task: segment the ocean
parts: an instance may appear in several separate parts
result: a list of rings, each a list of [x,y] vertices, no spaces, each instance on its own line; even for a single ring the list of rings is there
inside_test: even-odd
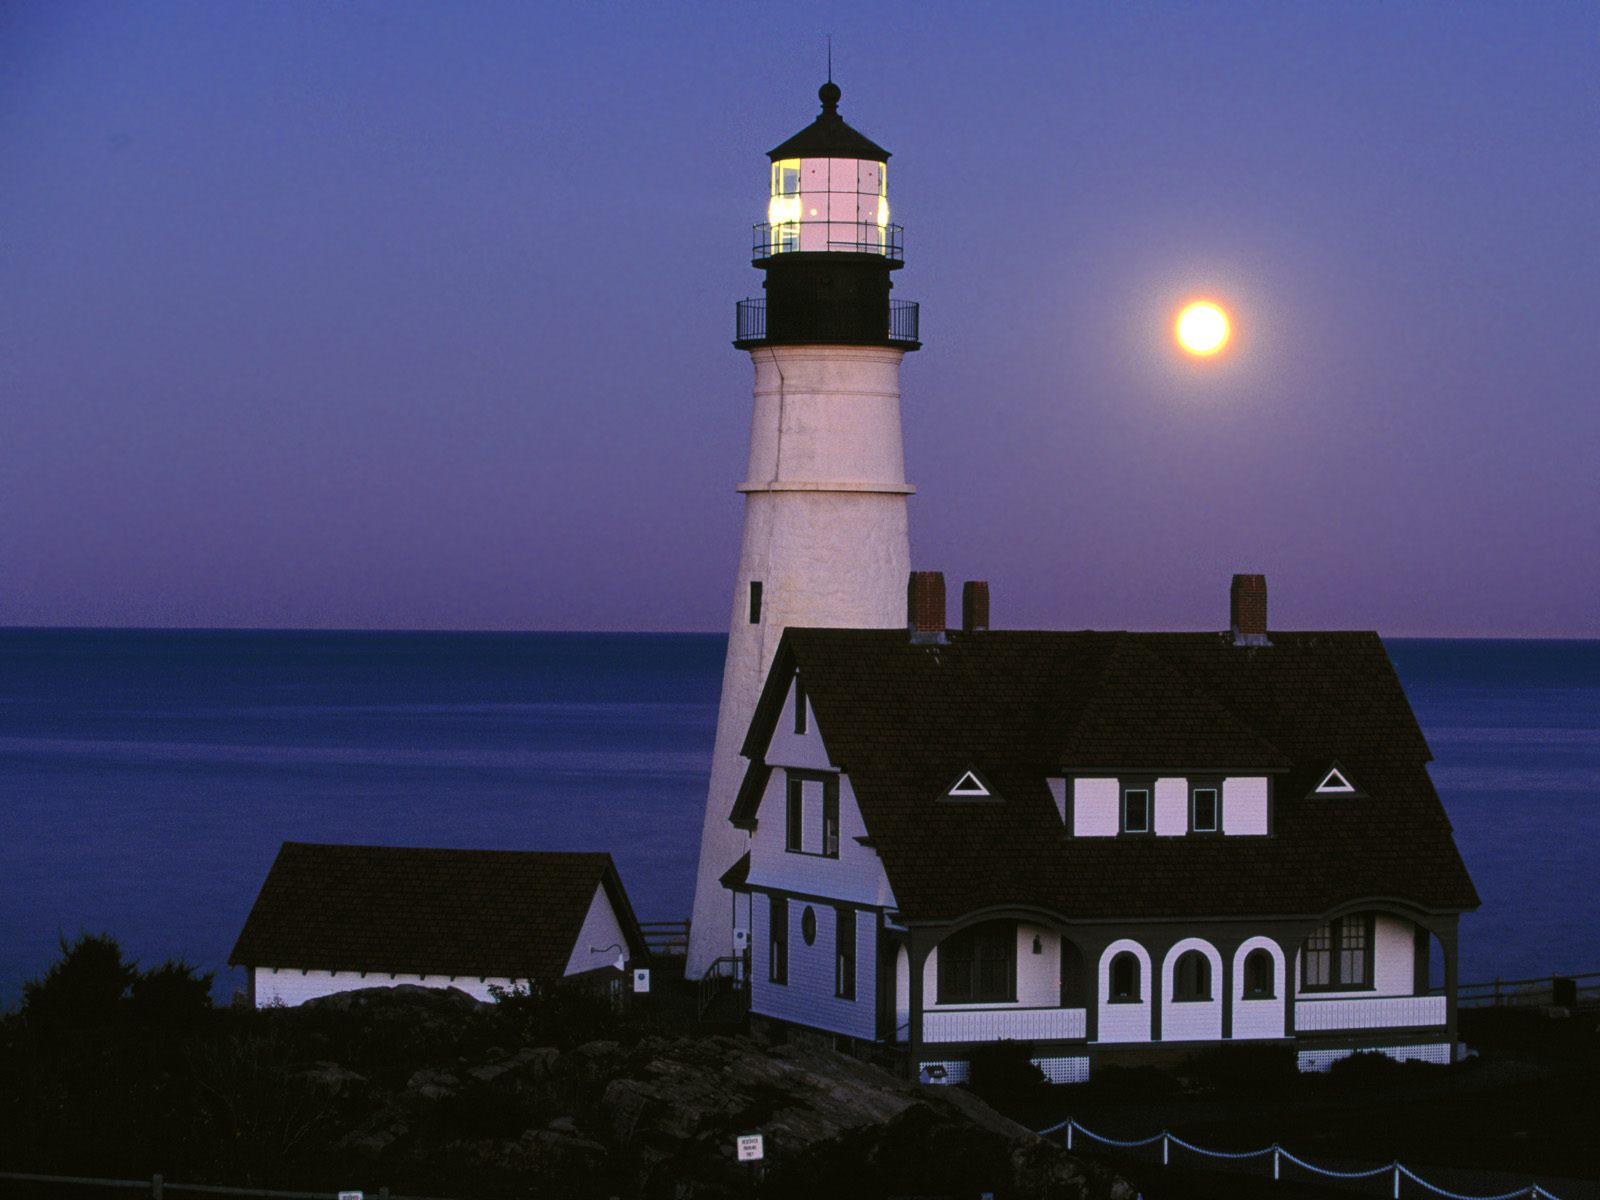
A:
[[[216,972],[221,999],[244,982],[225,959],[282,840],[493,848],[610,850],[641,919],[683,919],[689,913],[725,639],[711,635],[49,630],[0,629],[0,1007],[54,960],[59,938],[106,931],[146,965],[177,957]],[[1431,770],[1485,904],[1463,921],[1462,979],[1470,981],[1600,969],[1600,890],[1593,885],[1600,842],[1600,642],[1396,640],[1387,643],[1437,759]]]

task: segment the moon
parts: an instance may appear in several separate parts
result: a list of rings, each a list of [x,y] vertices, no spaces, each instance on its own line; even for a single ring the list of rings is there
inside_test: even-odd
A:
[[[1190,354],[1201,357],[1209,357],[1221,351],[1228,342],[1231,330],[1227,314],[1217,305],[1209,301],[1197,301],[1186,306],[1177,317],[1175,331],[1179,345]]]

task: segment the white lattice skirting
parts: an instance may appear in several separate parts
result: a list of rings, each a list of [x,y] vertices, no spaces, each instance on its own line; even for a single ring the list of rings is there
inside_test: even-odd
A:
[[[1419,1061],[1443,1065],[1449,1064],[1451,1059],[1449,1043],[1428,1044],[1374,1048],[1379,1052],[1398,1061]],[[1350,1049],[1329,1049],[1325,1050],[1303,1050],[1298,1053],[1298,1069],[1302,1072],[1318,1073],[1328,1071],[1334,1063],[1349,1057],[1358,1052],[1372,1052]]]

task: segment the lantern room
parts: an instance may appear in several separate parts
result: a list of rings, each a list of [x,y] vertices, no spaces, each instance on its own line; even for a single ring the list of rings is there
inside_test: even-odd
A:
[[[770,174],[767,220],[754,226],[753,264],[765,270],[765,297],[738,302],[736,346],[745,349],[782,344],[877,345],[912,351],[920,346],[917,304],[891,299],[890,273],[903,266],[901,228],[891,222],[886,178],[889,152],[846,123],[838,112],[841,89],[830,80],[818,89],[823,111],[811,124],[769,152]]]
[[[898,266],[901,255],[900,229],[889,221],[886,151],[846,123],[838,113],[840,88],[830,81],[818,91],[824,110],[812,124],[768,153],[771,165],[767,221],[756,224],[753,254],[756,264],[785,253],[862,253],[885,257]]]

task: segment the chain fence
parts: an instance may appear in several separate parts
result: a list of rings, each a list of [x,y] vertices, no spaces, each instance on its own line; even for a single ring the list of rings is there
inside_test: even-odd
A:
[[[1339,1181],[1353,1181],[1387,1176],[1392,1182],[1392,1200],[1402,1200],[1402,1181],[1408,1180],[1432,1194],[1451,1200],[1562,1200],[1536,1182],[1496,1195],[1466,1194],[1453,1191],[1423,1178],[1398,1161],[1363,1170],[1346,1171],[1318,1165],[1303,1159],[1276,1143],[1259,1149],[1239,1152],[1215,1150],[1192,1143],[1167,1130],[1136,1140],[1116,1139],[1090,1130],[1071,1117],[1064,1121],[1037,1132],[1044,1137],[1064,1132],[1066,1149],[1074,1149],[1074,1136],[1081,1135],[1096,1143],[1116,1149],[1136,1149],[1160,1143],[1162,1166],[1170,1165],[1173,1145],[1202,1157],[1235,1162],[1271,1158],[1271,1179],[1281,1181],[1285,1162],[1316,1176]]]

